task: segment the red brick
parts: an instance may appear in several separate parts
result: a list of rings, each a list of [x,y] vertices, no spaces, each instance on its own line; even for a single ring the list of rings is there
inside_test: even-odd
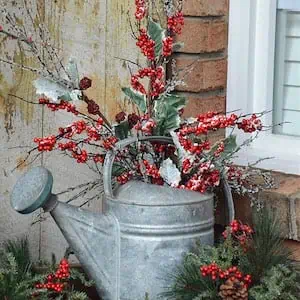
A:
[[[182,71],[182,76],[186,75],[184,81],[186,85],[177,87],[177,91],[185,91],[198,92],[209,91],[217,89],[226,87],[227,73],[227,59],[223,58],[222,59],[206,60],[196,60],[192,58],[182,57],[177,57],[177,65],[178,69],[186,69],[186,71]],[[187,74],[183,74],[187,72]]]
[[[227,24],[223,21],[218,21],[195,19],[186,19],[185,25],[182,34],[178,37],[178,42],[183,42],[184,46],[177,52],[194,53],[207,53],[225,50],[227,46]]]
[[[187,117],[194,117],[199,114],[202,113],[209,111],[214,111],[225,112],[225,97],[223,96],[210,96],[206,97],[202,96],[203,97],[197,96],[188,96],[187,98],[188,102],[184,112],[184,116]]]
[[[223,16],[228,14],[228,0],[185,0],[184,2],[183,11],[185,15],[190,16]]]

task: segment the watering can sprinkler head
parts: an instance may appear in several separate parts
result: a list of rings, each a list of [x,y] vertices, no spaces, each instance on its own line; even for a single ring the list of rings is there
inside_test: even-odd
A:
[[[34,167],[27,172],[18,180],[13,189],[11,196],[11,206],[18,212],[22,214],[27,214],[31,213],[40,208],[42,208],[46,211],[52,210],[55,206],[57,202],[56,200],[56,196],[51,193],[52,188],[53,184],[53,177],[49,170],[43,167]]]

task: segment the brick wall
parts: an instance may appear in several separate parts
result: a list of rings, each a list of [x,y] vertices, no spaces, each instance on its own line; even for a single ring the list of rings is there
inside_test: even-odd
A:
[[[192,64],[192,69],[190,73],[186,75],[185,80],[186,86],[182,86],[178,87],[177,91],[187,96],[188,102],[185,112],[185,116],[194,116],[199,113],[211,110],[225,111],[225,103],[227,72],[227,57],[228,23],[228,0],[186,0],[184,4],[185,26],[181,36],[177,39],[185,45],[177,52],[175,56],[178,68],[181,69]]]

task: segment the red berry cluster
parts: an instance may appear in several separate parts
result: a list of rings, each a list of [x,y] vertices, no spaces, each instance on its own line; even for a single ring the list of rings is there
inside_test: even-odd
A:
[[[166,57],[170,56],[172,54],[173,44],[173,39],[172,37],[168,37],[163,40],[163,56]]]
[[[144,87],[139,81],[140,78],[149,77],[152,88],[151,96],[156,97],[160,95],[164,90],[165,86],[164,81],[163,83],[164,69],[161,67],[159,67],[155,69],[153,68],[144,68],[140,70],[137,74],[132,76],[131,79],[131,84],[134,89],[142,93],[142,94],[146,94],[147,93]]]
[[[202,163],[199,168],[199,173],[194,174],[188,181],[185,185],[180,187],[181,188],[199,192],[203,193],[207,191],[207,189],[211,187],[218,186],[220,181],[220,174],[219,170],[211,168],[208,163]]]
[[[253,114],[249,119],[243,119],[241,122],[237,123],[238,128],[243,130],[244,132],[248,133],[252,133],[256,131],[261,131],[263,127],[261,120],[255,115],[257,114]]]
[[[97,122],[96,127],[100,127],[98,128],[103,127],[101,126],[105,123],[104,122],[102,118],[98,118]]]
[[[192,167],[192,164],[190,160],[189,159],[185,159],[182,164],[182,170],[184,174],[187,174]]]
[[[221,142],[218,146],[215,152],[214,151],[214,156],[216,157],[220,157],[220,155],[224,152],[225,148],[225,146],[224,142]]]
[[[137,75],[133,75],[131,78],[131,85],[133,88],[134,89],[139,92],[143,94],[146,94],[147,93],[145,88],[144,87],[139,81],[139,77]]]
[[[143,163],[146,169],[146,175],[147,175],[153,178],[157,179],[161,178],[159,172],[158,168],[154,165],[151,165],[147,160],[143,160]]]
[[[58,148],[63,151],[65,150],[76,151],[77,147],[77,144],[73,141],[68,141],[70,142],[62,143],[58,143]]]
[[[87,125],[86,130],[88,136],[87,141],[99,141],[101,138],[101,136],[95,127],[89,126],[88,127]]]
[[[155,153],[164,153],[166,151],[167,145],[165,145],[158,143],[154,143],[153,145],[153,149]]]
[[[248,275],[243,275],[241,271],[235,266],[230,267],[226,270],[222,270],[216,263],[211,263],[213,264],[202,266],[200,269],[202,276],[206,277],[210,276],[213,281],[215,281],[219,279],[230,279],[233,281],[236,279],[240,280],[239,281],[244,283],[247,289],[251,284],[252,280],[251,275],[247,274]]]
[[[140,118],[140,120],[134,127],[137,131],[141,131],[146,135],[150,135],[152,134],[153,128],[155,128],[157,124],[156,123],[153,119],[149,118],[150,117],[146,114]]]
[[[40,99],[39,100],[39,104],[47,105],[47,107],[53,111],[64,110],[65,110],[74,114],[74,115],[78,115],[79,113],[76,109],[75,105],[71,104],[68,102],[61,100],[59,104],[54,103],[50,103],[48,99],[42,98]]]
[[[70,277],[70,268],[68,260],[64,258],[60,262],[58,269],[55,274],[55,278],[62,279],[66,279]]]
[[[138,21],[141,21],[145,16],[147,11],[146,9],[146,5],[145,0],[135,0],[136,9],[135,16]]]
[[[46,282],[44,283],[38,283],[34,286],[38,289],[45,289],[59,293],[63,291],[65,285],[66,284],[62,281],[70,278],[70,267],[67,259],[62,259],[59,265],[58,269],[55,274],[49,274],[46,278]]]
[[[141,51],[150,61],[154,61],[155,59],[155,41],[152,40],[148,35],[146,30],[144,29],[140,29],[140,35],[136,44],[141,50]]]
[[[131,171],[127,171],[129,172],[125,172],[119,176],[117,176],[117,179],[118,183],[123,184],[127,183],[132,177],[132,175],[133,175]]]
[[[240,182],[242,178],[242,176],[243,174],[241,169],[237,167],[231,165],[231,166],[228,167],[227,173],[227,177],[229,181],[238,180]]]
[[[38,144],[38,151],[52,151],[54,148],[57,141],[57,140],[56,136],[52,135],[47,137],[41,138],[34,138],[34,142]]]
[[[182,132],[179,132],[178,136],[180,144],[182,145],[185,150],[193,154],[195,154],[199,155],[205,150],[209,150],[211,146],[210,142],[207,140],[205,140],[201,143],[193,143],[191,139],[183,135]]]
[[[73,158],[77,160],[77,163],[86,163],[86,162],[88,159],[88,154],[86,150],[82,149],[76,149],[72,154]]]
[[[178,12],[176,12],[173,16],[169,17],[168,16],[167,25],[169,30],[174,33],[181,34],[182,30],[182,28],[184,25],[184,17],[182,12],[180,11]]]
[[[102,164],[104,163],[104,159],[105,159],[104,155],[100,155],[98,154],[96,155],[95,155],[93,159],[94,161],[94,162]]]
[[[248,242],[251,238],[254,232],[252,228],[249,226],[244,224],[237,220],[233,220],[230,224],[229,228],[225,231],[223,232],[223,236],[225,239],[230,235],[236,240],[243,246],[246,246],[247,240]]]
[[[218,130],[218,129],[230,127],[235,125],[235,123],[238,118],[238,116],[234,114],[232,114],[228,116],[214,112],[207,112],[209,113],[199,115],[197,118],[198,122],[199,122],[197,127],[196,134],[199,135],[203,134],[207,134],[209,130]]]
[[[87,125],[86,121],[82,120],[77,121],[73,122],[71,126],[75,132],[76,134],[80,134],[87,129]]]
[[[108,139],[103,140],[103,145],[104,149],[109,150],[111,150],[117,142],[118,140],[115,136],[111,136],[107,138]]]

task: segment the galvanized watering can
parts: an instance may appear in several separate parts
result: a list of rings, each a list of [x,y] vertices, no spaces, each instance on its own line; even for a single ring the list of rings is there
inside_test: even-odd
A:
[[[156,298],[170,283],[166,278],[182,260],[184,253],[189,252],[197,240],[204,244],[213,244],[214,207],[213,194],[203,194],[161,186],[157,186],[136,181],[131,181],[113,191],[111,183],[111,175],[115,152],[111,151],[106,156],[104,167],[104,214],[90,212],[58,201],[57,196],[51,194],[53,178],[50,172],[42,167],[33,168],[19,179],[13,190],[11,197],[11,202],[14,209],[23,214],[27,214],[41,208],[50,213],[73,250],[87,273],[95,282],[99,295],[105,300],[143,300],[147,291],[151,300]],[[121,149],[129,144],[137,142],[137,138],[130,138],[117,144],[117,149]],[[159,137],[142,139],[163,143],[172,143],[172,139]]]

